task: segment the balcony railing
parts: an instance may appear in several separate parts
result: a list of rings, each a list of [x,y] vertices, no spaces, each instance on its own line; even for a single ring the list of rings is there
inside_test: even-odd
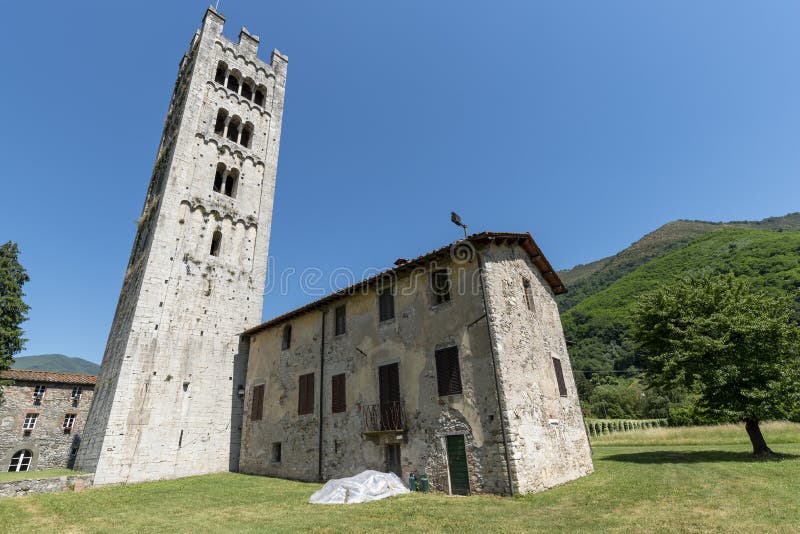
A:
[[[392,402],[364,406],[362,413],[363,428],[362,432],[365,434],[375,434],[385,432],[404,432],[407,428],[406,423],[406,419],[403,401],[394,401]]]

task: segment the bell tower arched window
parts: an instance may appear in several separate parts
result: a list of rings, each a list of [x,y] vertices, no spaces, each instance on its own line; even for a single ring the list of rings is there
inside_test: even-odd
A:
[[[228,116],[228,112],[221,108],[218,112],[214,128],[214,132],[219,135],[223,135],[225,130],[226,121]]]
[[[266,93],[263,87],[264,86],[259,86],[256,90],[254,100],[255,104],[260,106],[264,106],[265,100],[265,95]]]
[[[241,121],[238,117],[234,116],[228,123],[227,134],[227,139],[234,142],[238,142],[240,133]]]
[[[222,191],[224,180],[225,164],[220,163],[217,167],[215,174],[214,179],[213,191],[218,193]]]
[[[226,80],[227,72],[227,65],[223,62],[219,62],[217,68],[215,75],[215,82],[219,83],[224,85]]]

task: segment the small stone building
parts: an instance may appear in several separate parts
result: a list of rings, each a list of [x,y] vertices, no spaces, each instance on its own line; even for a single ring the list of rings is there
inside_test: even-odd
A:
[[[10,385],[3,386],[3,398],[0,404],[0,468],[7,471],[22,471],[61,468],[72,468],[87,414],[92,401],[97,376],[33,370],[10,370],[0,372],[0,380],[14,382]]]
[[[454,494],[535,492],[585,475],[593,471],[589,446],[554,295],[567,291],[530,234],[481,233],[410,261],[398,260],[396,267],[246,331],[242,339],[248,353],[244,417],[239,467],[242,472],[305,480],[320,480],[353,475],[367,468],[394,472],[406,480],[411,473],[427,474],[434,488]]]

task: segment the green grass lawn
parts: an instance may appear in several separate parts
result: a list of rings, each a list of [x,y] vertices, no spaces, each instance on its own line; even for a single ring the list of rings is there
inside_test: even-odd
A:
[[[492,496],[455,497],[433,494],[414,494],[366,504],[327,506],[307,504],[308,498],[320,485],[228,473],[187,479],[0,500],[0,529],[13,524],[13,531],[55,529],[63,532],[127,530],[132,531],[340,532],[389,531],[416,532],[564,532],[623,531],[670,532],[681,531],[778,532],[797,531],[800,521],[800,425],[778,423],[762,427],[772,449],[788,456],[776,461],[753,460],[744,428],[716,427],[697,429],[661,429],[656,439],[646,431],[617,436],[594,444],[595,474],[545,492],[512,499]],[[702,439],[702,444],[684,442]]]
[[[58,477],[66,475],[79,475],[83,473],[67,469],[53,469],[49,470],[34,471],[22,472],[0,472],[0,483],[13,481],[24,480]]]

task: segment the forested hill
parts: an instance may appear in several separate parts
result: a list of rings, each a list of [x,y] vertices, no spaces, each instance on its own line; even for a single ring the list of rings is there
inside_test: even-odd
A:
[[[685,275],[705,273],[713,274],[730,272],[750,279],[754,287],[775,295],[788,293],[794,298],[800,317],[800,231],[776,231],[717,226],[715,230],[642,263],[561,314],[566,337],[573,341],[570,353],[584,408],[595,416],[600,408],[619,401],[619,395],[629,395],[627,407],[616,406],[622,411],[618,416],[666,416],[665,410],[670,402],[680,404],[685,399],[655,399],[656,405],[648,405],[642,400],[635,407],[630,403],[645,390],[637,378],[639,365],[634,344],[629,338],[628,331],[634,306],[639,296],[661,284]]]
[[[686,245],[698,237],[723,228],[741,228],[780,231],[800,231],[800,211],[780,217],[773,217],[758,221],[735,221],[724,223],[682,220],[671,222],[644,236],[629,247],[615,255],[559,272],[559,276],[569,290],[567,294],[560,296],[558,300],[561,311],[566,311],[585,299],[607,287],[633,270],[649,261]]]
[[[45,354],[20,357],[16,358],[10,368],[24,370],[40,370],[58,372],[96,375],[99,371],[99,365],[90,361],[80,358],[74,357],[70,357],[60,354]]]

